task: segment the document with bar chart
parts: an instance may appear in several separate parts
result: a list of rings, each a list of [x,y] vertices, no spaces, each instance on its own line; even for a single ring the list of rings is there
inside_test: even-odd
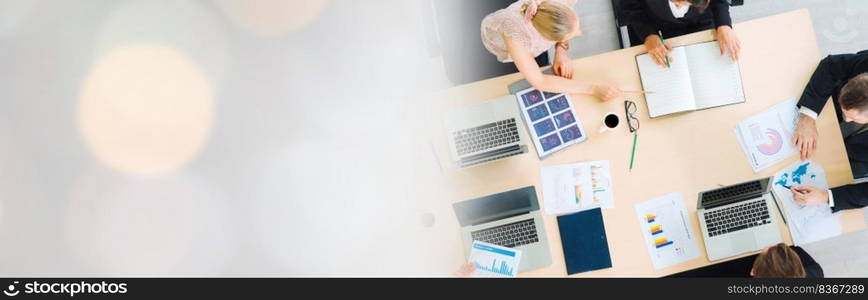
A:
[[[610,166],[608,160],[602,160],[579,163],[548,166],[541,169],[541,176],[543,188],[544,209],[546,214],[555,215],[562,215],[595,208],[614,208],[614,202]]]
[[[515,277],[517,272],[522,253],[521,250],[513,249],[474,240],[470,254],[469,262],[475,265],[476,269],[472,277]]]
[[[646,248],[650,255],[655,269],[661,269],[694,259],[700,256],[696,235],[692,231],[690,222],[685,209],[681,193],[676,192],[637,204],[635,207]]]

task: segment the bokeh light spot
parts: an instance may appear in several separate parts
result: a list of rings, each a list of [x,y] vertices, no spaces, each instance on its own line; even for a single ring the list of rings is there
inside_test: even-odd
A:
[[[168,47],[157,45],[136,45],[120,47],[110,52],[93,66],[83,84],[80,96],[78,116],[79,128],[88,145],[98,159],[115,170],[130,174],[150,175],[163,173],[178,168],[198,153],[209,135],[213,120],[213,95],[207,79],[198,67],[182,54]]]
[[[296,31],[304,27],[320,16],[321,12],[326,5],[326,0],[258,0],[254,1],[248,0],[217,0],[217,5],[232,22],[241,27],[256,34],[269,37],[282,35]]]

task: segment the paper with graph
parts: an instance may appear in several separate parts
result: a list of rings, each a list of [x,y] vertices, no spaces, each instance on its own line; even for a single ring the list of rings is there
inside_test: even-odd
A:
[[[521,250],[504,247],[479,241],[474,241],[470,253],[469,262],[475,266],[475,270],[472,277],[514,277],[516,276],[522,253]]]
[[[685,209],[681,193],[676,192],[637,204],[635,208],[647,251],[651,257],[654,268],[659,269],[668,267],[700,257],[696,236],[692,230],[690,222]]]
[[[798,151],[792,142],[799,114],[795,99],[790,99],[765,110],[760,113],[740,122],[735,129],[736,135],[754,172],[759,172],[789,157],[798,153]]]
[[[605,208],[614,208],[614,202],[609,162],[608,160],[570,164],[556,165],[542,168],[541,173],[545,213],[555,215],[567,214],[598,207]]]
[[[790,187],[794,185],[806,185],[826,189],[828,186],[823,168],[819,164],[808,161],[796,163],[787,167],[775,174],[772,182],[774,194],[782,205],[787,223],[793,239],[794,244],[799,245],[813,242],[840,235],[842,231],[842,227],[837,217],[833,215],[830,208],[827,204],[803,206],[795,202]]]

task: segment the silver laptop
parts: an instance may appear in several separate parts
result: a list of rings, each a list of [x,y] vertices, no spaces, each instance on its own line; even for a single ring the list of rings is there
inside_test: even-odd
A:
[[[768,246],[776,244],[782,241],[779,229],[773,214],[772,206],[776,205],[774,198],[770,190],[770,184],[771,178],[763,178],[724,187],[699,193],[698,207],[697,211],[704,240],[706,250],[709,260],[714,261],[762,249]]]
[[[444,121],[452,159],[460,168],[481,164],[528,152],[526,132],[520,118],[514,96],[509,95],[499,98],[486,101],[482,103],[459,109],[448,113]]]
[[[453,204],[454,209],[460,223],[465,252],[465,257],[469,258],[470,248],[474,240],[522,250],[522,256],[519,266],[519,271],[529,270],[546,266],[551,264],[550,252],[534,186],[530,186],[483,197],[464,201]]]

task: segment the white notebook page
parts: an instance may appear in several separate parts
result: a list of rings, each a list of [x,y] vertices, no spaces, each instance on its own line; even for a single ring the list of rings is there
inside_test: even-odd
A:
[[[655,93],[645,94],[650,117],[655,117],[663,115],[696,109],[691,80],[688,68],[688,61],[684,47],[675,47],[671,53],[670,68],[665,68],[657,65],[651,57],[647,54],[640,55],[636,58],[643,87],[647,91],[652,91]]]
[[[713,107],[743,102],[744,96],[739,68],[737,63],[733,62],[729,54],[721,56],[717,41],[685,46],[689,72],[693,83],[694,100],[698,109]]]

